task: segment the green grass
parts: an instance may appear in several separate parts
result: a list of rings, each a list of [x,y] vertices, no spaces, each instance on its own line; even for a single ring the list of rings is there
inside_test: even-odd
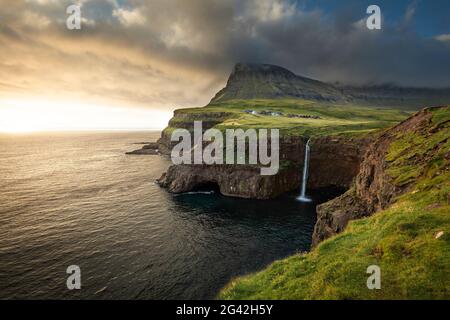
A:
[[[447,265],[450,260],[450,207],[448,201],[450,190],[449,160],[445,157],[450,148],[449,142],[450,132],[449,124],[450,108],[433,110],[432,125],[434,129],[417,132],[400,133],[395,143],[391,143],[387,157],[389,173],[397,184],[410,183],[409,192],[400,197],[387,209],[367,218],[350,222],[345,231],[337,236],[325,241],[310,253],[294,255],[286,259],[275,262],[261,272],[232,280],[219,294],[218,299],[450,299],[450,270]],[[381,290],[367,290],[366,283],[368,276],[365,271],[369,265],[377,265],[381,267]],[[435,238],[440,231],[445,233],[439,238]]]
[[[397,138],[391,145],[388,153],[386,159],[389,163],[388,174],[393,178],[396,185],[402,186],[415,180],[425,172],[429,175],[434,175],[446,164],[445,155],[450,149],[450,145],[449,138],[450,134],[449,130],[450,122],[450,108],[442,108],[438,109],[432,109],[433,114],[428,132],[419,133],[411,132],[403,132],[399,133]],[[429,161],[418,161],[418,159],[422,159],[426,157],[431,158]]]
[[[248,129],[253,128],[277,128],[285,135],[315,136],[328,135],[363,135],[378,129],[391,126],[407,118],[411,114],[408,112],[382,108],[373,108],[357,106],[325,104],[302,100],[234,100],[221,103],[214,103],[202,108],[181,109],[177,111],[178,116],[171,121],[171,127],[173,128],[195,120],[212,121],[218,122],[213,126],[219,129],[236,128]],[[320,119],[291,118],[284,116],[279,117],[245,114],[246,109],[258,111],[268,110],[276,112],[281,112],[285,115],[291,114],[319,116]]]
[[[313,253],[296,255],[274,263],[262,272],[233,280],[219,295],[218,299],[410,299],[414,298],[425,299],[449,299],[450,289],[448,269],[450,240],[449,207],[443,204],[440,208],[429,209],[425,203],[419,203],[411,199],[405,199],[389,209],[367,219],[352,222],[344,233],[323,243]],[[368,290],[366,286],[367,277],[366,270],[369,265],[377,265],[381,267],[382,286],[381,290]],[[444,236],[435,240],[436,233],[444,230]]]

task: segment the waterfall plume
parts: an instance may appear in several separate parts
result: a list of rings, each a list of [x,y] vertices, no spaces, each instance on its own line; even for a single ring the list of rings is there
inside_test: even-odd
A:
[[[311,139],[308,139],[308,140],[305,147],[305,153],[304,162],[303,173],[302,184],[301,193],[299,197],[296,199],[302,202],[311,202],[312,200],[306,196],[306,191],[308,176],[309,167],[310,149],[310,143]]]

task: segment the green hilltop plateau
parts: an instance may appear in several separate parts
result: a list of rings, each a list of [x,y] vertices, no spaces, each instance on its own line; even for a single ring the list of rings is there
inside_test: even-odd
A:
[[[275,128],[285,135],[310,136],[317,136],[343,134],[356,135],[365,134],[375,130],[393,125],[407,118],[412,113],[403,110],[351,105],[344,105],[294,99],[256,99],[252,100],[233,100],[221,102],[213,102],[204,108],[181,109],[176,111],[175,115],[166,131],[175,128],[190,128],[195,120],[200,120],[218,129],[226,129]]]

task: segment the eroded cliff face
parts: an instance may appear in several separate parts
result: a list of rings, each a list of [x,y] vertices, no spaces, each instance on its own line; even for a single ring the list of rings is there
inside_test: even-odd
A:
[[[360,168],[360,164],[365,153],[372,140],[370,137],[363,138],[333,137],[321,137],[312,139],[310,159],[310,167],[308,183],[308,187],[314,189],[333,186],[348,189],[351,185]]]
[[[313,246],[330,237],[344,230],[350,220],[358,219],[372,214],[389,206],[396,197],[409,190],[415,179],[401,183],[396,182],[389,172],[390,166],[388,154],[390,146],[399,137],[408,134],[415,134],[427,140],[433,133],[433,127],[431,123],[432,114],[431,109],[424,109],[405,121],[379,135],[369,147],[361,163],[359,172],[351,189],[341,196],[317,207],[317,221],[313,236]],[[433,149],[421,154],[417,154],[407,160],[419,168],[421,163],[426,162],[433,153]],[[414,177],[414,171],[411,176]]]
[[[173,165],[168,170],[158,181],[161,186],[167,188],[170,193],[182,193],[192,191],[204,186],[216,186],[223,195],[246,198],[259,199],[267,199],[274,198],[284,193],[299,189],[301,184],[306,139],[298,136],[289,136],[280,138],[280,170],[275,176],[261,176],[259,167],[247,165]],[[326,187],[348,188],[357,174],[362,157],[370,141],[368,138],[360,139],[341,137],[322,137],[311,140],[310,173],[308,181],[308,188],[315,189]],[[166,154],[171,152],[170,136],[163,135]]]
[[[171,136],[167,129],[162,132],[161,137],[157,142],[158,146],[158,151],[159,149],[160,154],[168,156],[170,156],[171,150],[176,144],[176,142],[171,142]]]

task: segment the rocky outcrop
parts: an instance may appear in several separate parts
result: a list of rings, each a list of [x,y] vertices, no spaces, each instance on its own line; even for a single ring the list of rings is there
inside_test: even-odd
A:
[[[255,166],[241,165],[174,165],[169,168],[158,181],[161,186],[167,188],[169,192],[176,193],[181,193],[199,190],[203,188],[213,189],[217,188],[221,194],[228,196],[255,199],[270,199],[297,188],[300,175],[298,170],[290,169],[281,170],[277,175],[271,176],[262,176],[259,168]]]
[[[159,149],[158,151],[159,145],[157,142],[147,142],[149,143],[144,143],[144,146],[140,149],[135,150],[130,152],[126,152],[127,155],[158,155],[159,153]]]
[[[312,246],[315,246],[324,240],[343,231],[350,220],[358,219],[369,215],[365,202],[363,201],[357,196],[355,188],[352,188],[344,194],[326,203],[317,206],[317,222],[316,222],[312,239]]]
[[[317,221],[313,236],[313,247],[322,241],[344,230],[349,221],[371,215],[377,211],[387,208],[395,198],[408,190],[410,184],[399,185],[394,182],[392,177],[388,173],[389,163],[387,158],[387,154],[390,146],[399,136],[408,132],[413,133],[423,131],[427,132],[430,127],[432,112],[428,109],[424,109],[413,116],[394,127],[387,130],[376,139],[370,146],[367,151],[361,164],[359,172],[356,177],[354,185],[348,192],[341,196],[317,207]],[[417,164],[426,160],[426,153],[420,157],[413,160]]]

